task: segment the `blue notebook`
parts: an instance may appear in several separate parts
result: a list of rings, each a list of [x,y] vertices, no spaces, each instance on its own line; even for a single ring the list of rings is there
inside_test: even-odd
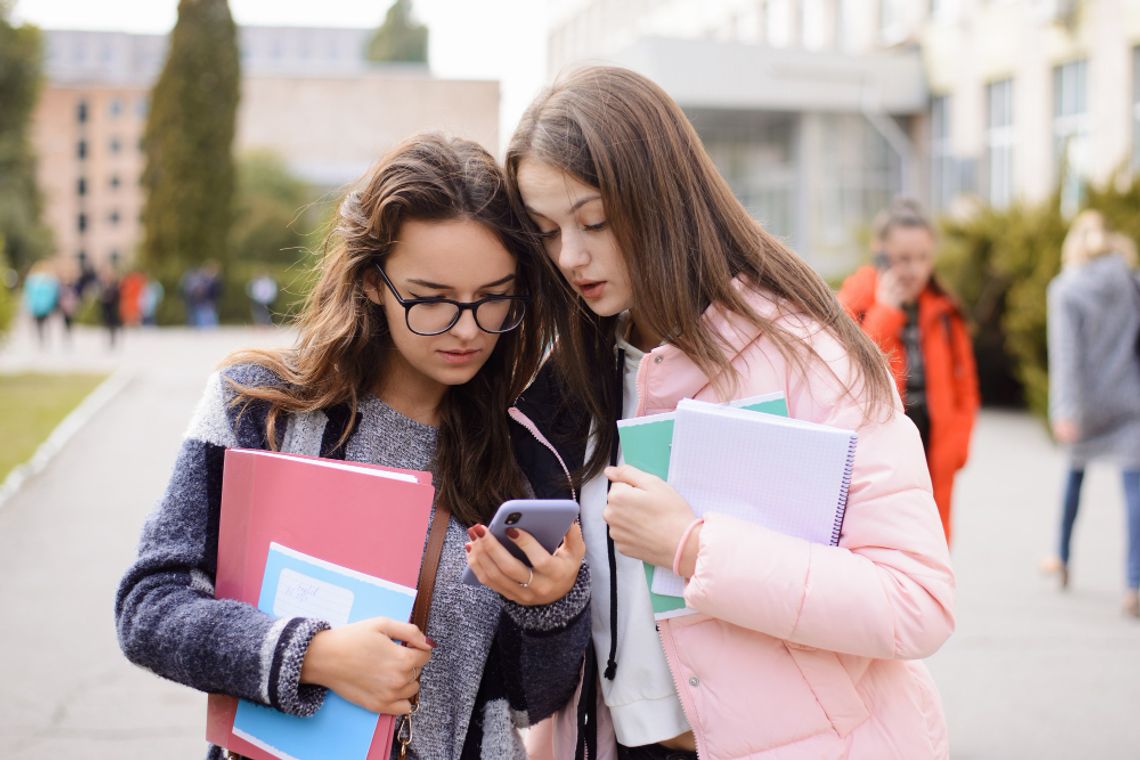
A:
[[[415,596],[415,589],[402,586],[312,557],[277,543],[271,543],[258,604],[260,609],[276,617],[307,617],[325,619],[335,626],[379,616],[400,620],[409,619]],[[321,760],[325,758],[366,758],[380,716],[353,704],[329,691],[321,708],[312,717],[300,718],[245,700],[239,700],[233,726],[235,735],[278,757],[300,760]]]

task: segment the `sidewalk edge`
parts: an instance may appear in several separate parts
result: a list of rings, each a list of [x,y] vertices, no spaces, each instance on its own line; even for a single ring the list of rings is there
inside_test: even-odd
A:
[[[82,400],[55,428],[48,437],[37,449],[30,459],[14,468],[0,486],[0,509],[4,508],[7,502],[18,493],[25,482],[39,474],[77,432],[81,429],[110,401],[128,386],[134,378],[134,372],[128,369],[118,369]]]

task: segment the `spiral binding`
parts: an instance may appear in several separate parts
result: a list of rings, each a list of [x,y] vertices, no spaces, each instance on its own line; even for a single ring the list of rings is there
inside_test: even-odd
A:
[[[831,545],[838,546],[842,527],[845,516],[850,485],[853,474],[854,462],[857,445],[857,434],[852,434],[848,450],[839,496],[839,502],[834,521],[830,541]]]

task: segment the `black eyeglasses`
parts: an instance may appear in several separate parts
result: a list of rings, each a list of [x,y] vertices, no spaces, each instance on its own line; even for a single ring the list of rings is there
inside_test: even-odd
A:
[[[433,336],[447,332],[455,326],[465,310],[472,310],[477,327],[487,333],[500,334],[516,329],[524,318],[529,295],[493,295],[471,302],[462,302],[440,297],[404,299],[400,294],[381,266],[376,264],[379,274],[397,302],[404,308],[406,325],[412,332],[422,336]]]

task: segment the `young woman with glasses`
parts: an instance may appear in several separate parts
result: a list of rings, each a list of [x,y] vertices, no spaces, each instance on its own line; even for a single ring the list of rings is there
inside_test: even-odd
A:
[[[549,308],[559,327],[551,364],[524,396],[533,408],[567,409],[557,426],[590,441],[570,466],[582,468],[582,521],[593,582],[592,635],[596,656],[588,659],[582,699],[527,735],[535,758],[743,760],[747,758],[946,758],[947,736],[937,691],[920,659],[936,651],[953,629],[954,581],[918,433],[903,411],[883,356],[847,315],[817,273],[749,215],[720,176],[681,109],[660,87],[631,71],[591,67],[569,76],[532,102],[510,142],[505,164],[513,196],[547,249],[541,308]],[[838,546],[813,544],[732,516],[713,502],[692,506],[663,480],[621,463],[614,419],[671,411],[684,396],[720,402],[774,391],[784,394],[792,417],[858,431],[847,510]],[[684,600],[694,613],[655,621],[642,562],[671,569],[686,580]],[[778,488],[758,480],[757,493]]]
[[[479,588],[460,583],[468,553],[501,502],[533,492],[527,479],[538,479],[516,465],[507,408],[538,369],[546,339],[526,319],[540,257],[511,208],[502,174],[488,154],[474,143],[426,135],[411,139],[380,160],[346,197],[320,265],[320,277],[298,321],[298,338],[292,350],[238,352],[211,379],[181,448],[169,486],[143,531],[138,557],[121,582],[115,608],[120,642],[129,659],[157,673],[203,691],[227,693],[297,715],[312,715],[329,689],[370,711],[405,715],[419,699],[408,756],[415,758],[525,758],[518,729],[566,704],[577,682],[588,635],[588,578],[580,529],[575,525],[552,555],[523,532],[516,539],[534,563],[531,569],[510,557]],[[223,449],[230,447],[273,449],[433,472],[438,497],[451,510],[425,631],[405,621],[377,618],[332,629],[322,619],[276,619],[251,606],[213,598]]]

